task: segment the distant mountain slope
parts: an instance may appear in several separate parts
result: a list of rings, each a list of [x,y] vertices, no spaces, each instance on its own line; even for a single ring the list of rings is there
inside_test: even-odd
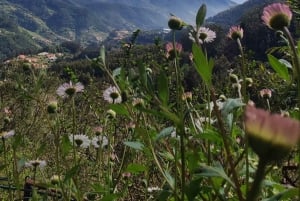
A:
[[[143,30],[161,28],[167,26],[167,21],[169,17],[169,13],[173,13],[188,22],[194,23],[196,13],[201,4],[206,3],[208,11],[206,15],[211,16],[221,11],[234,6],[237,4],[230,0],[191,0],[187,1],[177,0],[0,0],[0,38],[2,39],[0,43],[0,61],[7,55],[16,54],[21,51],[23,46],[25,51],[55,44],[68,40],[70,41],[75,40],[85,44],[102,41],[106,38],[111,31],[118,30],[134,30],[138,28]],[[1,50],[9,48],[12,50],[4,52]],[[23,41],[17,45],[17,41]]]

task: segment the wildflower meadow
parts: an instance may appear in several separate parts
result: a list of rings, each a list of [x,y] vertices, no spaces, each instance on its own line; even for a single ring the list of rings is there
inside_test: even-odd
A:
[[[300,182],[299,171],[300,149],[300,39],[294,38],[289,28],[295,11],[286,3],[274,3],[264,7],[261,16],[261,23],[277,34],[281,43],[280,51],[267,52],[265,62],[250,58],[249,53],[243,43],[246,33],[241,25],[235,25],[229,28],[226,36],[234,45],[238,52],[232,68],[217,72],[214,67],[216,63],[214,55],[210,55],[209,47],[218,37],[218,32],[205,26],[206,4],[201,5],[196,16],[195,24],[186,23],[181,17],[172,15],[167,23],[173,39],[162,44],[157,43],[145,54],[136,51],[138,31],[133,33],[131,40],[122,45],[123,57],[117,68],[111,68],[112,62],[109,51],[102,45],[98,57],[85,59],[102,77],[82,75],[70,70],[58,75],[46,68],[36,68],[20,62],[11,63],[1,70],[0,97],[0,123],[1,127],[0,140],[0,201],[22,200],[27,201],[47,200],[82,201],[94,200],[109,201],[118,200],[138,201],[154,200],[163,201],[212,201],[216,200],[245,201],[273,201],[277,200],[295,201],[300,199]],[[189,30],[186,38],[192,45],[189,52],[177,38],[180,30]],[[188,88],[187,77],[198,85]]]

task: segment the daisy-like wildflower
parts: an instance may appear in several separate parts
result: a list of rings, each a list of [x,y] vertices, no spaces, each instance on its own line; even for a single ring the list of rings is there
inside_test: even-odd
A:
[[[83,84],[82,84],[79,82],[78,81],[75,85],[70,81],[69,83],[65,83],[58,87],[58,89],[56,91],[57,95],[63,98],[71,97],[72,96],[76,93],[83,92],[84,88]]]
[[[4,114],[7,115],[11,115],[12,113],[12,109],[11,111],[10,107],[5,107],[3,110]]]
[[[108,140],[106,136],[97,136],[93,138],[91,142],[92,145],[96,148],[101,148],[99,147],[103,148],[108,145]]]
[[[94,132],[96,136],[98,136],[103,132],[103,128],[100,126],[95,127],[93,128],[93,132]]]
[[[299,142],[300,138],[300,122],[296,120],[287,117],[283,117],[279,114],[272,114],[267,111],[257,108],[251,105],[247,105],[245,110],[244,119],[245,129],[248,136],[250,145],[254,151],[260,158],[269,162],[276,161],[281,159],[285,157],[292,148]]]
[[[147,190],[150,194],[151,193],[157,191],[161,191],[162,189],[156,186],[152,187],[148,187]]]
[[[227,37],[234,40],[241,39],[243,38],[244,31],[243,30],[240,26],[232,26],[229,30],[229,34],[228,32]]]
[[[122,177],[125,179],[129,179],[131,177],[131,173],[129,172],[124,172],[123,174],[122,172]]]
[[[274,3],[270,5],[269,5],[264,8],[263,13],[261,18],[266,25],[270,28],[276,30],[283,30],[284,28],[289,26],[292,18],[292,13],[288,5],[281,3]]]
[[[199,42],[202,44],[204,43],[208,43],[213,42],[216,37],[216,33],[208,28],[206,27],[200,27],[197,33],[197,37],[199,38]]]
[[[192,92],[186,92],[182,94],[182,100],[184,101],[188,101],[188,102],[192,101]]]
[[[87,136],[83,134],[79,134],[75,135],[70,135],[69,138],[70,142],[78,147],[83,148],[88,148],[91,142],[91,141],[88,136]]]
[[[132,105],[135,107],[142,106],[140,107],[144,106],[145,103],[143,99],[139,98],[133,98]]]
[[[269,89],[261,89],[263,90],[259,90],[261,91],[259,92],[261,97],[264,98],[270,99],[272,96],[272,91]]]
[[[117,104],[115,103],[120,103],[122,102],[122,98],[120,93],[118,89],[114,86],[112,86],[108,87],[103,93],[103,96],[104,100],[108,101],[106,102]]]
[[[9,131],[8,132],[6,131],[0,133],[0,137],[4,140],[12,137],[15,135],[15,131],[13,130]]]
[[[172,60],[175,58],[175,50],[177,55],[179,55],[180,54],[182,50],[182,46],[181,44],[176,42],[175,45],[175,49],[172,42],[168,42],[165,47],[166,49],[166,58]]]
[[[25,167],[31,167],[38,168],[36,167],[43,168],[47,165],[47,164],[45,160],[41,160],[37,159],[35,160],[31,160],[27,162],[25,162]]]
[[[134,122],[129,122],[126,126],[128,130],[133,131],[135,129],[136,125]]]

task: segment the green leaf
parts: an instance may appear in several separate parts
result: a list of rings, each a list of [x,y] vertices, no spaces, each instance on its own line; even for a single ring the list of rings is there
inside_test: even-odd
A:
[[[199,28],[204,22],[206,14],[206,5],[204,4],[202,4],[197,13],[196,18],[196,25],[198,31]]]
[[[121,69],[123,68],[119,67],[115,69],[114,69],[112,73],[113,77],[116,77],[121,74]]]
[[[138,66],[139,74],[139,79],[143,87],[147,88],[146,89],[148,88],[147,75],[146,69],[145,65],[141,62],[140,61]]]
[[[170,127],[165,128],[156,136],[155,140],[161,140],[159,139],[164,138],[170,136],[171,134],[175,129],[176,128],[172,126]]]
[[[110,195],[106,195],[100,200],[103,201],[113,201],[117,199],[118,197],[118,195],[114,194],[108,194]]]
[[[219,133],[211,129],[205,129],[204,132],[196,136],[199,138],[205,140],[207,140],[214,143],[222,143],[222,139]]]
[[[166,75],[164,74],[166,73],[161,72],[158,77],[158,96],[160,100],[161,100],[163,105],[168,105],[169,97],[169,92],[168,79]]]
[[[100,57],[104,65],[105,65],[105,47],[103,44],[100,49]]]
[[[200,47],[195,43],[193,43],[192,50],[194,58],[195,63],[195,67],[197,71],[201,77],[204,81],[207,86],[211,86],[211,81],[213,65],[214,63],[212,59],[210,59],[209,64],[206,57],[201,47]]]
[[[134,173],[138,173],[143,172],[147,170],[147,167],[143,165],[139,164],[135,164],[136,163],[132,164],[129,164],[126,169],[127,172]]]
[[[71,168],[71,169],[67,171],[64,179],[64,183],[68,181],[73,178],[73,176],[77,175],[78,174],[80,170],[80,166],[78,165],[75,166]]]
[[[264,201],[274,201],[285,200],[289,200],[297,197],[298,194],[299,196],[299,189],[295,188],[290,188],[271,197],[266,199],[261,200]]]
[[[144,146],[141,142],[135,141],[124,141],[126,142],[122,142],[127,146],[137,150],[143,150]]]
[[[185,190],[186,192],[187,198],[188,196],[188,201],[194,201],[196,196],[198,195],[201,190],[201,184],[200,186],[202,179],[195,179],[197,180],[192,180],[186,188]]]
[[[288,61],[284,59],[279,59],[278,61],[284,65],[288,68],[292,69],[293,68],[291,63]]]
[[[235,108],[240,107],[245,105],[240,98],[232,99],[233,98],[228,98],[224,103],[222,108],[222,112],[221,110],[223,116],[225,117],[235,109]]]
[[[61,143],[63,156],[66,156],[72,148],[72,145],[69,139],[68,135],[64,135],[63,134]]]
[[[268,60],[270,64],[277,74],[283,79],[287,81],[290,81],[290,77],[287,67],[282,63],[275,57],[270,54],[266,55],[268,56]]]
[[[167,171],[164,172],[165,176],[165,177],[168,183],[173,190],[175,187],[175,179],[170,175],[171,174]]]
[[[91,186],[94,191],[95,192],[99,193],[103,193],[107,192],[107,191],[106,187],[98,183],[94,183],[96,184],[91,184]]]
[[[235,187],[234,183],[231,180],[227,175],[224,170],[222,166],[219,164],[215,167],[204,165],[202,165],[200,169],[200,173],[195,174],[198,176],[205,177],[220,177],[224,179],[234,187]]]
[[[22,159],[18,160],[17,165],[17,170],[20,171],[23,169],[26,163],[26,159],[24,158],[20,158]]]
[[[127,109],[124,104],[112,104],[108,107],[113,110],[118,114],[123,115],[124,115],[129,117],[129,113]]]
[[[161,106],[160,107],[160,108],[162,111],[160,114],[165,117],[174,122],[175,125],[179,125],[181,122],[179,118],[176,114],[171,112],[167,107]]]

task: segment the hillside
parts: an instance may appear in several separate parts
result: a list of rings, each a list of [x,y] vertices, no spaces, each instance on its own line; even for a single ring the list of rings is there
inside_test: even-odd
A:
[[[187,22],[193,22],[197,10],[202,3],[206,3],[208,10],[208,17],[237,4],[229,0],[213,0],[209,1],[203,0],[193,0],[188,3],[178,0],[174,1],[166,0],[159,1],[149,0],[92,0],[88,1],[82,0],[2,0],[0,3],[0,37],[1,41],[0,60],[16,55],[18,53],[24,53],[50,46],[54,46],[64,41],[78,41],[83,45],[102,42],[112,31],[119,30],[127,30],[131,31],[137,29],[150,30],[165,27],[170,13],[180,16]]]

